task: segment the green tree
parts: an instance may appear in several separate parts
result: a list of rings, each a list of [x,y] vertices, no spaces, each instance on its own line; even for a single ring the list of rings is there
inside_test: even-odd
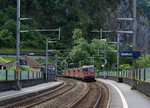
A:
[[[128,64],[122,64],[121,66],[120,64],[119,70],[121,71],[132,70],[132,66]]]
[[[143,68],[150,67],[150,55],[146,55],[145,57],[143,56],[139,57],[136,62],[137,69],[138,68]]]
[[[68,60],[69,58],[70,60],[71,65],[76,67],[79,66],[79,62],[82,62],[82,64],[87,65],[89,64],[89,60],[90,54],[89,55],[90,47],[90,46],[88,42],[83,38],[82,37],[82,31],[79,29],[75,29],[73,32],[73,40],[74,40],[73,42],[75,46],[74,46],[72,50],[69,54]]]
[[[79,62],[82,62],[82,65],[88,65],[89,64],[89,60],[90,54],[86,51],[81,48],[82,47],[77,46],[76,45],[70,53],[69,56],[71,60],[71,62],[73,66],[74,67],[75,67],[79,66]]]
[[[98,50],[102,50],[100,51],[104,50],[104,46],[105,42],[98,39],[93,39],[90,45],[91,55],[98,55]]]
[[[0,32],[0,46],[5,47],[13,47],[15,44],[16,43],[12,33],[10,32],[6,29],[2,30]]]
[[[73,37],[74,43],[77,43],[82,37],[82,31],[79,29],[74,29],[72,39]]]

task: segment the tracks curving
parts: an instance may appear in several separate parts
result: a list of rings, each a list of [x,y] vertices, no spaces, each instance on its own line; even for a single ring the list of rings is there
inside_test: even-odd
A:
[[[4,108],[18,108],[16,107],[30,108],[34,107],[35,108],[108,108],[109,92],[109,91],[106,85],[100,82],[92,82],[88,83],[77,80],[71,79],[64,79],[63,77],[64,82],[65,82],[63,86],[61,86],[56,89],[42,93],[32,97],[28,98],[25,99],[18,102],[13,103],[3,107]]]
[[[85,91],[85,94],[77,101],[71,105],[69,106],[72,108],[107,108],[108,100],[109,96],[109,92],[107,86],[100,82],[91,82],[93,83],[88,83],[88,89],[86,93]]]
[[[38,105],[45,102],[55,98],[55,97],[59,97],[58,96],[63,94],[74,88],[76,85],[76,81],[72,80],[65,80],[65,84],[62,86],[56,89],[49,91],[43,93],[36,96],[33,96],[33,97],[22,100],[23,101],[16,102],[12,104],[6,105],[8,106],[3,106],[3,108],[12,108],[16,107],[15,108],[19,107],[30,108]]]

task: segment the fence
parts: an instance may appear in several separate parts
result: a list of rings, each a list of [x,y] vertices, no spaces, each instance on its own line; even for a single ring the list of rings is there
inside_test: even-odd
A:
[[[142,69],[137,69],[135,75],[136,80],[144,81],[149,82],[150,82],[150,68],[146,68]],[[132,78],[132,71],[130,70],[126,70],[128,71],[119,71],[119,76],[118,73],[116,71],[112,71],[106,72],[106,76],[121,77],[128,78]],[[99,76],[104,76],[104,72],[99,72]]]
[[[39,71],[19,71],[19,80],[23,80],[34,79],[38,79],[43,78],[43,72]],[[6,81],[7,80],[8,81],[17,79],[16,78],[16,72],[14,71],[0,70],[0,81]]]

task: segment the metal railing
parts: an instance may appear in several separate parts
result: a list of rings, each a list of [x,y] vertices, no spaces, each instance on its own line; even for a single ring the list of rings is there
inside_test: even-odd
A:
[[[34,79],[38,79],[43,78],[43,72],[39,71],[19,71],[19,80],[25,80]],[[1,70],[0,71],[0,81],[9,81],[16,80],[16,72],[15,71]]]
[[[148,82],[150,82],[150,68],[144,68],[140,69],[136,69],[135,75],[135,79],[138,80]],[[108,71],[106,72],[106,76],[118,77],[129,78],[131,79],[132,77],[132,70],[127,70],[125,71],[119,71],[119,76],[117,75],[117,71]],[[104,76],[104,72],[99,72],[99,76]]]

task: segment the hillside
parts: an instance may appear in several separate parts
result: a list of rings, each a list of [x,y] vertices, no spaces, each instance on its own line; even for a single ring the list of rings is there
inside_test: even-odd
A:
[[[149,15],[150,9],[150,0],[137,0],[138,6],[147,16],[150,21],[150,13]]]
[[[88,2],[85,0],[49,0],[45,1],[41,0],[21,0],[21,17],[31,17],[35,20],[31,21],[22,21],[21,24],[21,29],[24,30],[51,28],[56,28],[61,27],[61,40],[56,46],[63,49],[70,48],[72,43],[72,32],[75,28],[79,28],[82,29],[85,38],[89,40],[93,39],[94,38],[99,36],[97,35],[93,36],[93,34],[89,32],[94,29],[99,29],[103,27],[107,18],[108,10],[109,9],[116,9],[118,4],[117,0],[105,0],[88,0]],[[15,48],[16,44],[16,0],[0,0],[0,5],[1,3],[0,10],[0,47],[6,47],[11,48],[9,47]],[[45,50],[45,41],[48,36],[51,39],[57,36],[59,34],[54,32],[42,33],[36,32],[32,32],[30,33],[25,33],[21,34],[21,47],[26,48],[24,47],[39,48],[44,48]]]
[[[91,33],[91,30],[98,29],[111,30],[109,29],[118,30],[132,30],[133,26],[133,22],[118,22],[116,17],[127,17],[131,18],[133,14],[132,11],[132,0],[71,0],[49,0],[45,1],[41,0],[21,0],[21,17],[30,17],[34,19],[31,21],[21,21],[21,30],[44,29],[50,28],[55,29],[59,27],[61,28],[61,40],[55,45],[50,45],[49,48],[66,49],[70,52],[63,54],[57,56],[62,56],[67,58],[63,61],[65,65],[67,61],[70,66],[74,67],[80,64],[92,64],[92,58],[89,59],[90,56],[97,55],[101,57],[103,56],[97,53],[99,49],[103,50],[103,44],[98,40],[92,40],[95,39],[99,39],[99,33]],[[15,48],[16,44],[16,0],[14,1],[4,0],[0,0],[0,48]],[[40,49],[45,50],[45,44],[46,38],[52,39],[57,37],[59,33],[53,32],[32,32],[26,33],[21,34],[21,50],[30,49]],[[138,27],[137,34],[137,50],[147,53],[150,53],[150,40],[149,36],[150,32],[149,22],[146,16],[138,9],[137,16]],[[126,34],[120,34],[121,38],[120,50],[132,50],[132,35]],[[116,65],[116,54],[108,52],[107,57],[107,69],[111,69],[114,63]],[[107,41],[116,41],[117,33],[104,33],[102,38],[107,38]],[[98,69],[100,69],[104,61],[99,58],[94,61],[96,65],[94,66]],[[121,58],[120,63],[124,65],[132,64],[130,58]],[[116,46],[107,45],[108,50],[116,50]]]

